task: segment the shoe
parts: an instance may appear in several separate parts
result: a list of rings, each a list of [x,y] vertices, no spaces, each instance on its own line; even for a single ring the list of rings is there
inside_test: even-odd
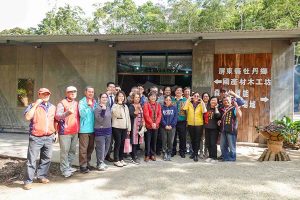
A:
[[[174,157],[176,154],[176,152],[172,152],[171,155],[171,157]]]
[[[77,169],[72,167],[70,167],[69,170],[72,174],[73,173],[77,171]]]
[[[171,154],[167,154],[167,161],[171,161]]]
[[[139,165],[140,164],[140,160],[138,159],[132,159],[131,162],[136,165]]]
[[[123,166],[127,166],[127,163],[123,160],[120,161]]]
[[[149,156],[145,156],[144,161],[147,162],[149,161]]]
[[[93,168],[88,162],[87,166],[87,170],[88,168],[91,172],[93,169]]]
[[[114,160],[109,156],[108,156],[104,159],[107,160],[109,162],[114,162]]]
[[[155,153],[157,154],[155,155],[160,156],[161,154],[161,152],[159,151]]]
[[[194,156],[194,161],[197,162],[198,162],[198,155]]]
[[[113,164],[118,167],[123,167],[123,164],[119,161],[115,162]]]
[[[86,167],[80,167],[80,172],[86,174],[84,173],[89,173],[91,171]]]
[[[103,161],[103,164],[106,170],[107,168],[108,170],[108,165],[106,165]]]
[[[49,183],[51,181],[49,179],[45,178],[38,178],[38,182],[45,184]]]
[[[97,166],[97,170],[101,171],[105,171],[106,168],[104,163],[101,163],[100,166]]]
[[[63,172],[62,175],[63,176],[66,178],[70,177],[74,174],[69,171],[65,171],[67,172]]]
[[[194,159],[194,155],[193,154],[189,156],[190,159]]]
[[[25,190],[31,190],[32,188],[32,183],[25,183],[23,187]]]
[[[204,161],[207,162],[211,162],[213,160],[210,158],[208,158]]]
[[[185,158],[186,157],[184,153],[180,153],[181,158]]]
[[[213,159],[209,162],[213,163],[217,163],[217,160]]]
[[[222,155],[217,158],[219,160],[223,160],[223,156]]]
[[[149,158],[153,161],[156,161],[156,157],[155,156],[151,156],[151,158]]]
[[[199,157],[200,159],[204,159],[203,153],[201,151]]]
[[[168,157],[168,154],[164,153],[163,158],[164,161],[167,161]]]

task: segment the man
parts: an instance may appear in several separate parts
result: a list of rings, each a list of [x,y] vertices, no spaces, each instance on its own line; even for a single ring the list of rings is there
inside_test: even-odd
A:
[[[115,85],[115,93],[119,92],[120,90],[121,92],[121,87],[119,85]]]
[[[96,101],[94,98],[94,88],[88,85],[85,89],[85,97],[82,98],[79,102],[79,107],[80,121],[79,142],[79,156],[80,172],[83,173],[88,173],[91,168],[89,163],[94,149],[94,142],[95,138],[94,133],[94,111],[97,105]]]
[[[52,152],[52,146],[54,141],[56,140],[54,122],[55,110],[55,106],[50,103],[49,101],[51,93],[47,88],[40,88],[38,91],[38,99],[27,107],[24,114],[26,120],[30,121],[29,129],[29,141],[27,157],[27,168],[25,176],[24,185],[24,189],[28,190],[32,189],[32,183],[36,173],[38,181],[42,183],[46,184],[50,182],[47,178],[47,176],[51,162]],[[36,161],[40,153],[40,159],[37,168]]]
[[[184,97],[183,96],[183,92],[182,87],[178,86],[175,90],[175,97],[173,101],[173,104],[177,107],[178,111],[178,118],[177,122],[176,129],[173,146],[172,156],[176,155],[177,140],[177,136],[179,140],[179,153],[181,157],[181,158],[185,158],[186,148],[186,138],[187,132],[186,125],[186,114],[184,110],[183,109],[185,103],[187,99]]]
[[[191,88],[189,87],[185,87],[183,93],[184,91],[184,96],[186,99],[190,99],[191,97]]]
[[[148,99],[144,94],[144,86],[140,84],[137,85],[138,90],[138,94],[140,94],[141,98],[141,100],[140,100],[142,107],[147,101],[148,103]]]
[[[129,94],[127,98],[127,103],[129,104],[131,101],[131,97],[133,94],[137,94],[139,91],[137,87],[135,86],[131,88],[131,92]]]
[[[150,91],[151,93],[152,91],[155,92],[158,96],[158,87],[156,86],[151,86]]]
[[[108,96],[108,103],[107,107],[108,105],[111,109],[114,103],[116,93],[116,89],[115,84],[114,82],[108,82],[107,85],[107,90],[106,92]],[[108,162],[112,162],[114,161],[112,157],[111,159],[111,155],[113,143],[113,139],[111,139],[111,142],[108,153],[107,154],[105,160],[110,161]]]
[[[77,90],[75,86],[70,86],[66,88],[66,97],[59,103],[58,103],[55,117],[58,122],[59,143],[60,145],[60,169],[62,174],[65,178],[72,176],[76,169],[72,167],[72,163],[75,158],[76,150],[76,144],[77,144],[79,128],[80,124],[79,120],[78,103],[75,99],[76,99],[77,95]]]
[[[110,108],[113,106],[116,92],[115,85],[115,83],[113,82],[108,82],[107,85],[107,92],[106,92],[109,98],[108,101],[108,106],[110,106]]]
[[[191,141],[190,136],[188,133],[188,131],[186,128],[187,134],[186,133],[187,138],[187,142],[188,146],[187,151],[189,154],[193,155],[192,145]],[[189,87],[185,87],[183,90],[183,95],[186,99],[186,100],[191,98],[191,88]]]

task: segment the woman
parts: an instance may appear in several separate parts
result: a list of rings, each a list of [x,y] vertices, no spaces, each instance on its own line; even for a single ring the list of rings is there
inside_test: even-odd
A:
[[[94,130],[95,136],[96,149],[97,167],[98,170],[103,171],[107,169],[107,166],[104,162],[105,157],[107,154],[109,150],[111,141],[112,130],[111,119],[111,110],[109,106],[106,106],[108,102],[108,95],[105,93],[103,93],[99,95],[98,104],[94,112],[95,120]]]
[[[164,155],[163,158],[164,161],[171,161],[171,155],[173,147],[173,143],[175,134],[175,132],[177,121],[178,114],[177,107],[172,105],[172,99],[170,95],[166,95],[164,98],[165,103],[162,108],[162,118],[161,122],[162,140],[162,146]]]
[[[218,124],[219,119],[220,121],[221,115],[218,108],[218,98],[214,96],[210,98],[209,105],[207,112],[204,115],[205,138],[205,142],[208,144],[209,158],[205,160],[210,163],[210,161],[215,162],[216,159],[217,161],[217,142],[219,133]]]
[[[114,103],[112,107],[112,132],[115,143],[114,144],[114,165],[118,167],[122,167],[128,165],[124,162],[123,158],[124,154],[124,144],[126,136],[130,134],[131,129],[131,125],[129,111],[125,101],[126,99],[125,93],[123,91],[119,91],[116,95]]]
[[[205,104],[201,98],[200,99],[200,94],[197,92],[195,92],[192,97],[193,98],[187,100],[183,110],[186,110],[187,114],[187,117],[188,129],[191,139],[193,151],[194,152],[190,157],[192,160],[193,158],[196,163],[198,160],[198,154],[200,143],[200,139],[202,138],[203,132],[203,114],[207,112]]]
[[[240,108],[237,102],[235,101],[232,103],[231,97],[224,97],[223,100],[223,106],[224,106],[221,110],[222,117],[221,118],[221,134],[220,145],[223,158],[222,162],[223,161],[236,161],[236,142],[237,136],[238,122],[238,118],[242,118],[242,113]]]
[[[143,112],[141,104],[141,98],[140,94],[132,94],[131,99],[131,103],[129,106],[129,110],[131,122],[131,126],[132,128],[130,133],[130,137],[132,146],[132,150],[131,154],[132,160],[134,164],[140,164],[139,160],[137,157],[137,146],[143,142],[143,137],[139,136],[139,132],[142,127],[146,125],[145,124],[143,116]]]
[[[143,108],[144,118],[147,130],[144,137],[145,139],[145,159],[144,157],[145,162],[148,162],[150,158],[153,161],[157,160],[156,159],[155,154],[156,150],[157,134],[159,126],[161,119],[161,108],[160,104],[156,102],[157,98],[157,94],[155,91],[151,91],[148,96],[149,100],[149,102],[145,103],[144,107]]]
[[[203,145],[204,137],[205,139],[204,153],[204,157],[207,158],[209,157],[208,152],[208,142],[205,137],[205,135],[206,135],[205,131],[204,129],[204,133],[203,136],[200,141],[200,158],[203,158]],[[207,109],[211,106],[209,104],[210,96],[207,92],[203,92],[201,96],[203,101],[204,102]]]

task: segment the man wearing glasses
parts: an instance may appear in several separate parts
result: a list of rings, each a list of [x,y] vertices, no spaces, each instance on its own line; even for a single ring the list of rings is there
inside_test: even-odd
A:
[[[65,178],[72,176],[76,169],[72,167],[72,162],[75,158],[76,150],[76,146],[78,139],[78,135],[80,124],[79,118],[78,103],[75,99],[76,99],[77,95],[77,90],[75,86],[70,86],[66,88],[66,97],[58,104],[55,117],[58,122],[58,128],[60,148],[60,169],[62,174]]]

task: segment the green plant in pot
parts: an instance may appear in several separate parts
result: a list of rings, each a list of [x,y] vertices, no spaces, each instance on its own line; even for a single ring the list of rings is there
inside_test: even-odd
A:
[[[22,106],[28,106],[28,95],[26,90],[22,88],[21,89],[17,89],[18,101],[24,105]]]
[[[274,123],[280,126],[281,126],[281,134],[284,139],[284,143],[287,145],[291,146],[295,146],[297,144],[300,130],[300,121],[294,121],[290,118],[286,116],[285,116],[280,120],[275,120]]]

